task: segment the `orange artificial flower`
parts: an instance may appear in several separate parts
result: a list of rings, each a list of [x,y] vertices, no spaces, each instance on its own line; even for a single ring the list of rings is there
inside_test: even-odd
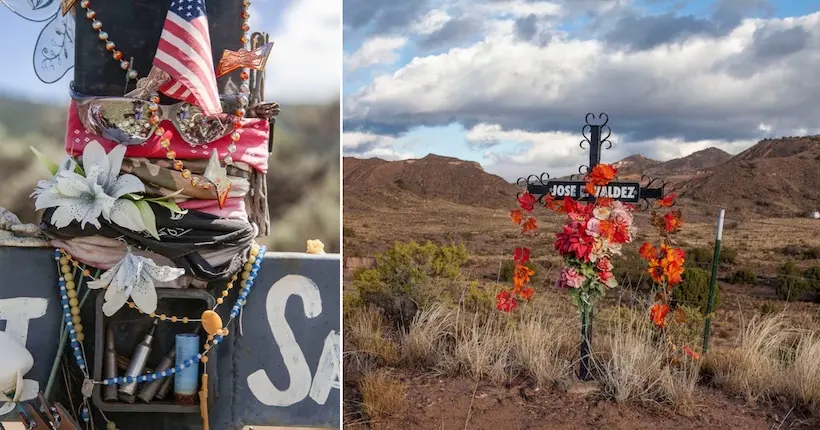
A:
[[[689,347],[685,345],[683,347],[684,352],[695,360],[699,360],[702,356],[700,354],[694,351]]]
[[[521,209],[517,209],[510,212],[510,216],[514,224],[520,225],[523,220],[524,216],[523,210]]]
[[[668,313],[670,309],[669,305],[665,304],[655,303],[650,310],[650,315],[651,319],[655,325],[659,328],[665,327],[665,318]]]
[[[659,259],[653,258],[649,260],[649,266],[647,270],[650,275],[655,283],[662,284],[664,280],[664,270]]]
[[[639,253],[645,260],[649,260],[653,258],[657,253],[657,251],[653,245],[649,242],[645,242],[639,249]]]
[[[585,188],[586,193],[590,195],[595,195],[595,186],[596,184],[590,181],[586,183]]]
[[[537,229],[536,220],[534,217],[529,217],[521,224],[522,228],[522,233],[526,233]]]
[[[611,165],[607,164],[597,164],[591,171],[587,176],[587,182],[596,185],[605,185],[614,180],[617,171],[618,170]]]
[[[664,223],[664,228],[667,233],[674,233],[680,230],[682,225],[682,221],[678,212],[677,214],[671,211],[664,215],[663,219]]]
[[[536,272],[525,265],[516,265],[514,273],[514,286],[516,290],[522,288],[526,283],[530,281],[530,277]]]
[[[526,300],[530,300],[533,297],[534,293],[534,289],[530,287],[525,287],[521,289],[520,294],[521,297]]]
[[[673,193],[666,196],[661,200],[658,202],[658,206],[661,207],[671,207],[674,203],[675,198],[676,200],[676,195],[677,194]]]

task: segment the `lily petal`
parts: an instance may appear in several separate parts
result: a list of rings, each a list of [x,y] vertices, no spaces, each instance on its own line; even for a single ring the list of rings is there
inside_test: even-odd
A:
[[[103,312],[106,316],[111,317],[120,309],[124,306],[128,298],[126,292],[118,288],[113,288],[109,287],[105,296],[105,301],[102,307]]]
[[[144,272],[140,274],[140,279],[131,292],[131,296],[135,304],[145,313],[151,313],[157,310],[157,295],[153,281],[149,275]]]
[[[124,291],[129,296],[133,287],[139,280],[140,273],[143,265],[141,261],[129,252],[121,261],[121,265],[117,272],[116,280],[120,289]]]
[[[112,208],[110,214],[110,221],[120,226],[139,232],[145,230],[145,227],[139,210],[133,201],[125,199],[117,199]]]
[[[104,180],[103,186],[108,190],[116,180],[120,172],[123,159],[127,149],[126,145],[118,145],[107,154],[109,170],[107,176]],[[117,198],[121,196],[113,196]]]
[[[61,194],[67,197],[79,197],[84,194],[88,194],[92,192],[91,188],[88,183],[86,178],[72,171],[60,171],[55,177],[57,188]]]
[[[55,189],[51,189],[45,190],[37,194],[35,201],[35,210],[39,210],[59,206],[75,204],[82,204],[81,200],[75,197],[67,197],[61,194]]]
[[[91,176],[91,171],[95,169],[100,169],[99,173],[103,178],[107,178],[110,171],[110,166],[109,159],[102,145],[97,140],[93,140],[87,144],[83,151],[82,157],[83,159],[83,167],[87,176]]]
[[[146,264],[143,268],[143,272],[148,274],[152,278],[161,282],[167,282],[175,280],[185,273],[184,269],[165,266],[159,266],[152,263],[150,264]]]
[[[124,174],[111,182],[109,187],[106,188],[106,193],[116,199],[121,197],[126,194],[130,193],[145,192],[145,187],[139,178],[134,175],[128,174]]]
[[[68,226],[73,220],[81,221],[82,223],[81,227],[84,228],[85,223],[91,223],[100,229],[101,226],[98,220],[99,214],[94,215],[91,211],[95,209],[93,206],[85,202],[81,203],[65,204],[56,208],[52,215],[51,221],[56,228],[62,228]]]
[[[87,282],[88,287],[92,289],[98,289],[108,287],[111,283],[120,266],[121,266],[121,262],[119,262],[102,274],[98,279]]]

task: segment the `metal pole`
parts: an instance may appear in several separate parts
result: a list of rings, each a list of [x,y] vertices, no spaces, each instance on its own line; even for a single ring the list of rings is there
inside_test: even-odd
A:
[[[580,365],[579,378],[583,381],[587,381],[591,379],[590,364],[591,339],[592,331],[592,318],[593,310],[591,304],[584,304],[582,312],[582,325],[581,329],[582,341],[580,349]]]
[[[711,328],[711,315],[713,311],[717,286],[717,276],[722,236],[723,230],[725,210],[720,208],[718,222],[718,226],[715,243],[710,284],[709,294],[706,311],[703,346],[703,354],[705,355],[708,351]]]

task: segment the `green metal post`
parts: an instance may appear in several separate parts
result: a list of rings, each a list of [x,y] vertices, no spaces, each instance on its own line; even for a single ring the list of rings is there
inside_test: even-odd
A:
[[[724,209],[720,209],[718,221],[718,226],[715,243],[709,293],[706,312],[703,345],[703,354],[705,355],[708,351],[711,328],[711,317],[714,307],[717,285],[717,276],[724,221],[725,211]]]

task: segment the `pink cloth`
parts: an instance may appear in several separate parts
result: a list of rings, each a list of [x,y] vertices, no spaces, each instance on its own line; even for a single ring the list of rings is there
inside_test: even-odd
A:
[[[234,160],[246,163],[261,173],[266,173],[268,165],[268,149],[269,123],[267,119],[252,118],[242,120],[241,139],[236,143],[237,151],[232,155]],[[176,158],[181,160],[192,159],[205,159],[209,158],[213,149],[217,149],[220,159],[228,154],[227,148],[232,142],[229,135],[206,145],[192,146],[182,139],[171,122],[164,119],[159,125],[166,130],[166,135],[171,141],[171,147],[176,153]],[[118,144],[87,131],[81,122],[77,113],[75,102],[73,100],[69,107],[65,147],[67,153],[72,156],[79,156],[90,141],[97,140],[107,152],[114,148]],[[160,146],[160,136],[153,135],[145,144],[128,146],[126,157],[166,158],[167,151]]]
[[[220,208],[216,200],[209,200],[191,199],[177,203],[183,209],[189,209],[211,214],[218,217],[239,220],[248,221],[247,213],[245,209],[244,197],[227,198],[223,208]]]

